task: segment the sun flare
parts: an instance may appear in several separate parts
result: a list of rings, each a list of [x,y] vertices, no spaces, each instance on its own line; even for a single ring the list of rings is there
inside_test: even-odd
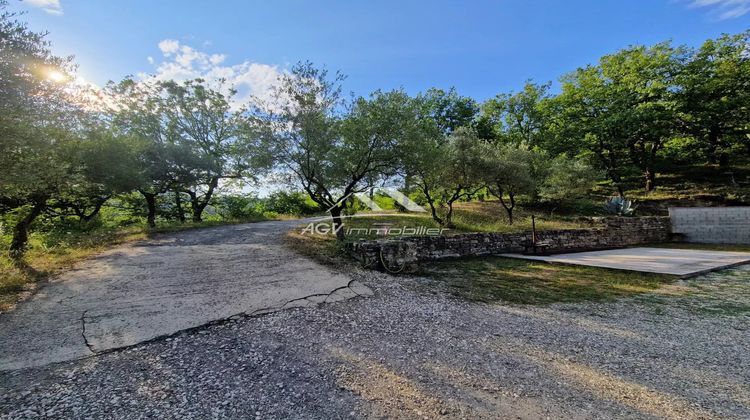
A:
[[[56,83],[61,83],[65,81],[66,81],[67,77],[65,74],[57,70],[52,69],[47,72],[46,77],[49,80]]]

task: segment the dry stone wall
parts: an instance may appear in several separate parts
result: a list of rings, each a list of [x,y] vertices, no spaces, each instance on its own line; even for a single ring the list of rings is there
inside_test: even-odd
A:
[[[406,237],[372,240],[362,240],[348,244],[347,248],[350,254],[364,265],[373,268],[385,268],[391,271],[408,272],[415,271],[419,262],[449,258],[481,256],[506,253],[534,252],[531,231],[522,233],[471,233],[442,236],[428,236]],[[594,227],[587,229],[553,230],[537,232],[536,253],[552,253],[615,248],[653,243],[668,242],[671,238],[669,217],[643,217],[635,218],[614,217],[592,219]]]

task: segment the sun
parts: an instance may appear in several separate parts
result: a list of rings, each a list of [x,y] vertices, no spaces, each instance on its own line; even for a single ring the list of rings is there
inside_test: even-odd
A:
[[[67,77],[65,74],[57,70],[51,69],[53,70],[48,70],[46,77],[49,80],[56,83],[61,83],[65,81],[66,81]]]

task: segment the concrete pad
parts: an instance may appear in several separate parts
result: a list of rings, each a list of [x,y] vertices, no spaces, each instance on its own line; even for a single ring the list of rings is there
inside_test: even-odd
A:
[[[682,277],[688,277],[711,271],[747,263],[750,263],[750,253],[740,252],[710,251],[685,249],[653,248],[642,247],[634,248],[560,254],[545,256],[514,254],[502,254],[503,257],[558,263],[598,267],[631,271],[674,275]]]
[[[0,371],[37,366],[89,356],[101,352],[131,345],[240,314],[262,314],[286,307],[315,305],[307,297],[313,295],[322,303],[332,291],[348,289],[351,278],[291,251],[281,243],[285,231],[300,222],[268,222],[201,229],[166,235],[156,239],[117,247],[86,261],[47,284],[29,301],[19,304],[15,311],[0,315]],[[351,294],[339,293],[338,298],[361,296],[364,285],[358,284]]]

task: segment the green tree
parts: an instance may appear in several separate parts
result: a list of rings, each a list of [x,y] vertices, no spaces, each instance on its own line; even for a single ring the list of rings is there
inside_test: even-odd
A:
[[[410,103],[407,95],[400,91],[376,92],[369,98],[358,98],[352,104],[345,101],[341,92],[342,75],[337,74],[330,79],[326,70],[314,67],[311,62],[299,63],[280,77],[274,103],[259,106],[255,112],[257,126],[262,128],[281,169],[290,172],[306,193],[322,208],[330,212],[335,233],[340,241],[346,239],[341,216],[347,205],[347,199],[353,194],[365,191],[372,179],[381,179],[394,170],[396,161],[394,146],[405,133],[404,116]]]
[[[695,137],[700,143],[704,158],[710,164],[728,165],[733,152],[747,152],[750,141],[748,137],[750,130],[750,65],[750,30],[736,35],[724,35],[714,40],[708,40],[693,54],[677,78],[679,89],[678,99],[681,119],[685,126],[687,134]]]
[[[202,214],[223,179],[241,179],[249,176],[254,177],[266,167],[267,160],[263,160],[256,133],[247,128],[243,108],[233,109],[231,102],[237,91],[229,88],[227,96],[221,92],[222,87],[212,88],[201,78],[180,83],[169,81],[159,83],[160,108],[165,114],[165,119],[168,125],[176,134],[175,139],[185,153],[182,159],[182,168],[179,188],[189,195],[192,214],[192,220],[199,223],[202,219]]]
[[[419,130],[412,135],[401,145],[403,166],[406,172],[412,175],[413,181],[430,207],[432,218],[443,227],[453,228],[453,214],[455,202],[470,197],[482,188],[479,178],[481,143],[474,129],[467,127],[459,127],[446,137],[435,123],[419,125]],[[420,121],[431,121],[420,117]]]
[[[56,57],[50,51],[50,45],[44,38],[46,34],[30,31],[25,24],[17,20],[18,16],[7,11],[7,2],[0,0],[0,168],[0,211],[13,221],[13,236],[10,247],[10,256],[20,260],[27,244],[29,228],[34,221],[47,207],[51,198],[70,188],[75,179],[71,174],[76,172],[73,162],[66,160],[67,145],[77,137],[76,130],[81,124],[84,116],[81,109],[71,102],[63,78],[73,69],[71,59]]]
[[[471,127],[480,108],[474,99],[465,96],[461,96],[453,87],[447,91],[436,88],[431,88],[418,96],[418,100],[423,103],[426,108],[428,116],[434,120],[440,130],[447,135],[461,127]]]
[[[481,158],[481,168],[482,180],[486,186],[489,193],[497,198],[507,214],[509,225],[514,223],[513,213],[517,203],[517,196],[525,194],[534,194],[538,181],[534,176],[534,168],[537,158],[536,153],[521,145],[507,144],[496,145],[485,144],[480,152]]]
[[[48,212],[57,216],[75,216],[82,222],[88,222],[96,217],[104,204],[114,195],[132,191],[141,184],[136,171],[137,163],[132,152],[131,139],[115,136],[111,130],[105,127],[98,127],[86,131],[83,136],[68,143],[62,160],[71,164],[68,175],[71,179],[69,188],[59,191],[48,203]]]
[[[667,42],[650,47],[632,47],[601,58],[598,65],[579,69],[563,78],[562,93],[553,101],[557,116],[553,130],[559,137],[568,138],[562,142],[572,145],[568,152],[575,155],[583,151],[593,153],[622,196],[623,192],[623,175],[631,164],[639,169],[644,177],[646,190],[651,191],[655,186],[659,152],[666,142],[678,133],[676,110],[675,78],[683,66],[685,55],[684,49],[671,47]]]
[[[491,132],[486,138],[491,140],[518,145],[524,144],[531,148],[542,146],[547,123],[547,115],[543,103],[549,96],[548,92],[550,84],[538,84],[528,81],[520,92],[507,94],[501,94],[483,103],[479,126],[486,125],[490,127]]]
[[[549,201],[558,203],[575,200],[584,196],[591,190],[600,176],[599,172],[582,159],[571,158],[565,154],[561,154],[554,158],[550,163],[547,174],[540,187],[540,197]]]

